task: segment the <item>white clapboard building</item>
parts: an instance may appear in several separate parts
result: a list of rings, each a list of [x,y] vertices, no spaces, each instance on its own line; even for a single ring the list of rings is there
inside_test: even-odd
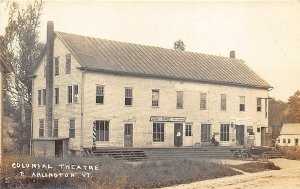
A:
[[[47,46],[33,74],[33,100],[32,151],[33,155],[55,156],[65,156],[69,154],[80,154],[85,149],[91,149],[93,145],[93,128],[95,128],[95,144],[97,148],[104,147],[122,147],[145,148],[149,147],[200,146],[210,143],[213,133],[220,146],[237,146],[246,145],[249,134],[254,134],[256,146],[266,145],[265,137],[268,125],[267,108],[267,102],[268,92],[271,86],[254,72],[241,60],[235,58],[234,50],[230,53],[230,57],[224,57],[169,49],[100,39],[54,31],[53,23],[49,22],[47,28]]]
[[[300,123],[285,123],[287,124],[283,124],[280,134],[276,142],[277,145],[282,146],[299,146],[300,136]]]

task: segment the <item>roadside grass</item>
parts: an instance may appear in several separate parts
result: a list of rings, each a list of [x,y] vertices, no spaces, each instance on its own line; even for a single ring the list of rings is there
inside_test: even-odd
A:
[[[46,158],[11,156],[5,156],[1,168],[1,179],[3,184],[5,179],[9,179],[9,188],[79,188],[152,188],[161,187],[187,183],[203,180],[235,175],[240,174],[229,166],[217,161],[207,160],[203,159],[199,160],[189,159],[165,160],[161,161],[147,161],[134,164],[127,163],[123,161],[117,161],[106,158],[81,158],[77,157],[64,159],[58,158]],[[58,167],[59,164],[76,165],[98,165],[99,170],[95,171],[84,171],[92,173],[92,178],[86,178],[81,176],[80,174],[84,170],[76,171],[79,175],[74,177],[48,178],[47,177],[41,178],[31,177],[32,172],[55,173],[67,173],[74,172],[74,170],[63,170]],[[23,163],[50,164],[54,169],[46,169],[38,170],[31,168],[24,169],[22,168],[12,168],[12,163]],[[20,176],[20,170],[24,172],[26,176]]]
[[[282,154],[286,159],[296,160],[300,160],[300,146],[294,146],[290,147],[284,146],[286,147],[277,146],[276,147]]]

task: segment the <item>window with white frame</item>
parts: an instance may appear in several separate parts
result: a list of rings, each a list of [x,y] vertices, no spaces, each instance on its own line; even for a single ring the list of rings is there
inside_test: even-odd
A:
[[[39,122],[39,137],[44,137],[44,119],[40,119]]]
[[[67,74],[71,74],[71,56],[72,55],[68,54],[66,56],[66,68],[65,73]]]
[[[158,107],[159,105],[159,90],[158,89],[154,89],[153,91],[152,89],[152,107]]]
[[[261,98],[257,98],[257,111],[260,112],[262,111],[262,99]]]
[[[177,91],[177,108],[183,108],[183,91]]]
[[[227,95],[225,94],[221,94],[221,111],[226,111],[227,106],[226,108],[227,104],[226,106],[227,102],[226,104],[227,99]]]
[[[53,132],[53,137],[58,137],[58,119],[54,119],[53,122],[53,131],[52,134]]]
[[[104,86],[97,85],[96,88],[96,104],[104,104]]]
[[[69,122],[69,138],[75,138],[75,119],[70,119]]]
[[[153,123],[153,142],[164,142],[164,125],[166,124],[162,123]]]
[[[186,123],[185,126],[185,136],[192,136],[192,124],[190,123]]]
[[[240,110],[241,111],[245,111],[245,96],[240,96],[240,108],[239,106]]]
[[[58,105],[59,103],[59,88],[55,88],[55,104]]]
[[[55,69],[54,71],[55,75],[59,75],[59,57],[55,57],[54,59]]]
[[[133,92],[132,88],[125,88],[125,105],[128,106],[132,106],[133,100],[133,95],[132,92],[133,94],[132,90]]]
[[[220,129],[220,141],[229,141],[229,124],[221,124]]]
[[[101,120],[97,120],[96,123],[96,141],[109,141],[109,121]]]
[[[205,93],[200,93],[200,110],[206,110],[207,96],[207,94]]]

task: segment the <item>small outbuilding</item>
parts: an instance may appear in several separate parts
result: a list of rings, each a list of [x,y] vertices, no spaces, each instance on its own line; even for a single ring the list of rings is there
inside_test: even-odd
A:
[[[277,141],[276,144],[280,145],[281,146],[297,146],[299,145],[300,135],[300,123],[286,123],[288,124],[283,124],[283,126]]]

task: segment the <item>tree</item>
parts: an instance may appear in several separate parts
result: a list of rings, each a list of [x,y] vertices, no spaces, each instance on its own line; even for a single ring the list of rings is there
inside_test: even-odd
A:
[[[14,74],[9,77],[5,78],[4,85],[5,85],[4,96],[5,101],[4,110],[5,114],[15,122],[12,133],[9,133],[14,143],[14,147],[20,152],[28,151],[30,139],[31,125],[31,112],[32,108],[31,99],[32,94],[31,93],[32,85],[30,76],[35,66],[43,48],[43,46],[39,41],[39,33],[40,19],[43,3],[41,0],[35,0],[32,4],[28,4],[25,8],[21,8],[20,5],[15,2],[9,2],[8,6],[9,10],[8,24],[5,30],[5,35],[0,37],[1,60],[6,61]]]
[[[184,51],[185,49],[185,44],[184,43],[181,39],[174,42],[174,48],[175,50]]]
[[[269,126],[271,126],[272,130],[271,136],[272,134],[272,139],[277,139],[280,133],[283,124],[288,122],[288,116],[287,112],[288,108],[288,104],[285,102],[271,98],[269,101],[269,111],[268,109],[269,115]]]
[[[294,94],[294,95],[289,97],[288,102],[289,107],[288,111],[289,115],[289,121],[295,123],[300,123],[300,92],[298,89]]]

